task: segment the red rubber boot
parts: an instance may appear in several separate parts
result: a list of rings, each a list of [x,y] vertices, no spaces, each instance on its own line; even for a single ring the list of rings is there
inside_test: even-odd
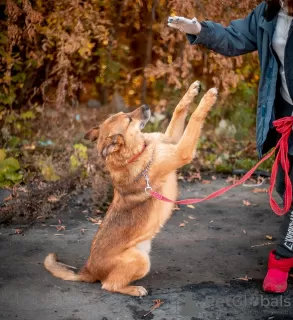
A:
[[[266,292],[278,293],[282,293],[286,291],[287,289],[287,281],[289,272],[292,267],[293,269],[293,258],[284,258],[276,259],[275,252],[276,251],[271,251],[269,256],[268,263],[268,271],[263,283],[263,290]]]

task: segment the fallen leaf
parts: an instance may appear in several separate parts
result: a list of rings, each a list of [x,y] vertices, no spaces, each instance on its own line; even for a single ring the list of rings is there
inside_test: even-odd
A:
[[[61,198],[65,196],[67,194],[64,192],[58,195],[59,196],[52,194],[54,195],[51,195],[47,198],[48,202],[53,203],[59,202],[61,199]]]
[[[4,198],[4,202],[9,201],[13,199],[12,195],[10,194],[8,197]]]
[[[187,205],[188,208],[194,209],[196,208],[192,205]]]
[[[23,230],[19,228],[14,230],[15,232],[15,234],[22,234]]]
[[[59,226],[57,224],[56,228],[58,231],[62,231],[66,229],[66,226],[63,225]]]
[[[258,175],[257,182],[259,184],[263,184],[266,180],[266,178],[259,176]]]
[[[202,184],[210,184],[212,182],[209,180],[202,180]]]
[[[25,150],[35,150],[36,146],[33,144],[31,145],[24,145],[22,148]]]
[[[52,195],[50,196],[49,196],[47,200],[48,200],[49,203],[56,203],[61,199],[53,195]]]
[[[58,218],[58,223],[61,224],[62,224],[62,221],[59,219]]]
[[[243,229],[243,233],[246,234],[246,230]]]
[[[247,200],[243,200],[242,203],[243,201],[243,205],[247,206],[251,206],[251,203]]]
[[[252,280],[252,278],[248,278],[247,274],[245,277],[235,278],[238,280],[247,281]]]
[[[234,182],[233,181],[233,177],[229,176],[228,177],[225,181],[226,181],[226,183]]]
[[[154,306],[151,307],[150,311],[145,314],[144,317],[145,317],[151,313],[153,311],[158,308],[163,304],[164,304],[164,301],[159,300],[161,299],[157,299],[152,301],[155,303]]]
[[[226,180],[226,184],[227,183],[235,184],[238,180],[239,182],[239,179],[235,174],[233,177],[229,176]]]
[[[18,191],[26,193],[28,193],[28,191],[26,187],[20,187],[22,186],[18,187]]]
[[[198,172],[195,173],[190,176],[190,179],[196,179],[201,180],[202,178],[200,173]]]
[[[181,223],[180,222],[179,227],[185,227],[185,223]]]
[[[217,177],[213,175],[211,178],[213,179],[211,180],[217,180]]]
[[[273,239],[273,237],[269,235],[266,235],[266,239],[271,240]]]
[[[192,220],[196,219],[194,216],[190,215],[188,215],[188,218]]]
[[[268,189],[266,188],[256,188],[251,191],[254,193],[268,193]]]
[[[90,217],[89,217],[86,219],[94,224],[100,225],[102,223],[102,219],[95,218],[97,219]]]
[[[211,220],[210,223],[213,223],[213,220]]]

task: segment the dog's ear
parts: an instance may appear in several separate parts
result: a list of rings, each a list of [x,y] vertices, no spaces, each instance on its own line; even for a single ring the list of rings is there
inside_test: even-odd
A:
[[[84,139],[90,140],[92,142],[96,140],[97,140],[97,139],[99,135],[100,127],[98,126],[96,127],[94,127],[87,132],[84,137]]]
[[[117,152],[124,144],[124,139],[122,135],[120,134],[115,134],[117,135],[113,135],[107,138],[104,146],[102,149],[101,154],[104,159],[109,155],[113,153],[113,152]]]

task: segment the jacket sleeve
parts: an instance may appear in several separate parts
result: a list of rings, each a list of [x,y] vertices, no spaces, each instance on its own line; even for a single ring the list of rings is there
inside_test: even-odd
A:
[[[263,2],[257,7],[245,18],[232,21],[228,27],[223,27],[221,24],[210,21],[205,21],[201,23],[202,27],[201,32],[197,35],[187,34],[187,38],[191,45],[200,44],[216,52],[225,56],[235,56],[245,54],[257,50],[257,23],[260,16],[263,12],[266,4]]]

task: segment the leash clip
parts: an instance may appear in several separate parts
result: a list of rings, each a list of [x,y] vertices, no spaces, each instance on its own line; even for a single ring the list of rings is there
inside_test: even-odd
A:
[[[147,174],[144,174],[145,179],[146,183],[145,191],[148,195],[148,191],[151,191],[152,189],[152,187],[151,187],[149,182],[149,178]]]

